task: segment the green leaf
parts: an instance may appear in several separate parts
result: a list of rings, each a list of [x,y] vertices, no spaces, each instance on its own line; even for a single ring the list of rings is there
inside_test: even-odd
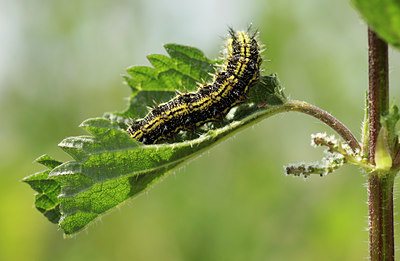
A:
[[[62,163],[53,159],[47,155],[43,155],[34,161],[45,166],[50,169],[28,176],[21,180],[27,183],[31,186],[31,188],[37,192],[35,198],[35,206],[43,215],[47,217],[50,222],[54,223],[58,223],[61,216],[59,208],[59,201],[58,197],[61,192],[61,183],[57,181],[48,178],[50,171]]]
[[[232,134],[243,127],[279,111],[283,103],[282,99],[279,105],[258,107],[259,103],[253,102],[260,99],[259,93],[264,90],[264,102],[272,102],[277,104],[279,95],[274,95],[268,91],[274,90],[277,94],[281,90],[280,86],[265,85],[265,82],[278,84],[276,76],[271,76],[255,87],[249,96],[249,102],[238,108],[225,125],[217,129],[207,128],[203,131],[201,136],[193,140],[170,144],[146,145],[135,141],[128,136],[124,129],[119,128],[117,124],[103,118],[89,119],[80,125],[94,136],[69,137],[58,145],[76,160],[60,165],[51,171],[50,176],[63,184],[60,200],[60,208],[63,215],[59,224],[66,234],[72,234],[82,229],[98,217],[120,205],[129,199],[148,189],[175,169]]]
[[[170,57],[162,55],[152,55],[146,56],[154,68],[143,66],[134,66],[127,69],[127,71],[131,78],[127,77],[125,78],[128,85],[138,90],[155,91],[161,90],[166,91],[175,91],[196,90],[198,82],[208,81],[212,77],[208,74],[214,72],[213,65],[217,62],[207,59],[201,51],[196,48],[175,44],[168,44],[163,45]]]
[[[150,188],[174,170],[239,130],[277,113],[286,110],[285,105],[286,99],[276,75],[262,76],[259,84],[251,87],[246,103],[234,108],[223,121],[204,125],[193,133],[184,133],[174,143],[168,144],[145,145],[130,138],[126,131],[128,117],[137,118],[143,117],[149,110],[145,107],[157,103],[167,101],[176,94],[174,90],[186,81],[191,84],[189,89],[194,89],[196,85],[191,83],[192,80],[196,82],[210,78],[208,73],[213,70],[213,62],[208,60],[201,51],[194,48],[177,45],[165,45],[170,57],[159,55],[152,55],[148,58],[155,67],[132,67],[127,70],[134,84],[131,88],[135,92],[131,97],[129,109],[121,113],[107,113],[105,117],[85,120],[81,125],[91,135],[66,138],[58,145],[74,159],[62,164],[49,158],[43,158],[39,162],[53,168],[45,174],[41,172],[24,179],[37,191],[42,190],[44,186],[32,185],[33,177],[56,184],[60,190],[51,198],[56,200],[51,206],[58,209],[60,214],[56,220],[66,235],[71,235],[85,228],[99,217],[112,210]],[[161,84],[166,90],[157,90]]]
[[[383,39],[397,48],[400,48],[400,1],[396,0],[352,0],[353,5],[355,6],[366,21],[369,26]]]
[[[147,114],[148,110],[147,106],[152,106],[167,101],[176,95],[176,91],[195,91],[199,83],[210,81],[212,77],[210,74],[214,72],[214,65],[218,62],[210,60],[197,48],[175,44],[166,44],[164,47],[170,56],[155,54],[146,56],[154,67],[138,66],[133,66],[127,69],[129,76],[124,76],[125,83],[129,85],[133,92],[130,101],[129,108],[125,112],[113,113],[106,113],[105,117],[120,123],[120,127],[126,127],[125,118],[142,118]]]

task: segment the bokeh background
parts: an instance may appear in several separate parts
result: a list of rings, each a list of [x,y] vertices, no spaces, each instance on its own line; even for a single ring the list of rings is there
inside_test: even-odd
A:
[[[265,63],[266,73],[277,72],[291,98],[308,101],[334,114],[359,136],[367,78],[367,28],[347,1],[313,0],[293,1],[253,0],[217,1],[149,0],[43,1],[0,0],[0,192],[0,260],[230,260],[359,260],[368,256],[367,213],[365,179],[357,167],[347,166],[326,177],[296,178],[284,175],[282,166],[291,162],[318,160],[322,150],[310,147],[310,134],[330,130],[315,119],[295,113],[276,116],[242,132],[198,158],[166,179],[149,192],[108,215],[87,230],[70,239],[63,239],[62,233],[33,207],[34,200],[33,191],[18,180],[44,168],[31,162],[45,152],[59,160],[70,159],[56,146],[64,137],[86,134],[77,126],[86,118],[101,116],[104,112],[125,110],[129,88],[123,85],[121,76],[129,65],[148,65],[146,54],[165,53],[161,44],[173,42],[195,46],[203,50],[211,59],[218,56],[228,25],[241,30],[251,23],[260,31],[260,39],[266,46],[265,58],[272,60]],[[400,97],[400,52],[390,49],[391,98]]]

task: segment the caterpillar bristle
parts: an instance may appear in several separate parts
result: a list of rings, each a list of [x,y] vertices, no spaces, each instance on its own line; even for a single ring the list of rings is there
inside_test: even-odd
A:
[[[147,110],[151,111],[152,110],[155,108],[151,106],[146,106]]]

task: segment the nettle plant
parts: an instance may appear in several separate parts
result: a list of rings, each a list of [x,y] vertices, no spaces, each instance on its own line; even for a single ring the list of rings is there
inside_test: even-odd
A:
[[[175,170],[213,146],[242,129],[278,113],[295,111],[307,114],[320,120],[337,133],[338,137],[323,133],[312,135],[312,145],[327,147],[322,162],[293,164],[285,167],[286,174],[308,177],[314,173],[323,176],[347,164],[359,165],[363,170],[368,181],[369,226],[370,236],[370,256],[372,260],[394,260],[393,191],[394,180],[400,168],[400,146],[396,128],[400,116],[397,105],[389,105],[388,70],[388,43],[400,48],[400,2],[395,0],[377,1],[354,0],[353,3],[368,23],[369,67],[369,83],[362,137],[359,141],[339,120],[323,110],[306,102],[288,99],[276,74],[260,75],[258,53],[260,49],[252,31],[238,33],[232,32],[227,44],[228,53],[224,60],[209,60],[199,49],[176,44],[168,44],[164,46],[169,56],[149,54],[148,59],[154,67],[136,66],[129,68],[125,80],[132,90],[128,110],[118,113],[106,113],[103,117],[85,120],[80,126],[88,131],[91,135],[65,138],[58,146],[74,159],[63,163],[44,154],[35,161],[48,168],[22,179],[36,191],[35,206],[47,219],[61,228],[66,236],[75,234],[103,215],[130,199],[136,197]],[[159,134],[168,140],[152,144]],[[141,128],[142,132],[152,131],[152,136],[134,133]],[[153,106],[150,117],[148,106]],[[210,83],[199,87],[197,83]],[[168,135],[170,130],[177,135]],[[252,49],[252,42],[257,47]],[[223,64],[221,69],[214,69]]]

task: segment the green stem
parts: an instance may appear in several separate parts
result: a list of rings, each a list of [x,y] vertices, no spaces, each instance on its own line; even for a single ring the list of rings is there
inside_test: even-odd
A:
[[[371,173],[368,178],[368,198],[369,214],[370,248],[370,256],[371,260],[394,260],[394,242],[393,219],[393,175],[390,171],[385,173]],[[382,40],[370,29],[368,31],[369,55],[369,85],[368,102],[369,130],[368,134],[369,148],[369,160],[371,164],[375,164],[375,152],[377,139],[381,126],[380,122],[381,116],[387,112],[389,105],[388,98],[389,94],[388,81],[388,45]]]

